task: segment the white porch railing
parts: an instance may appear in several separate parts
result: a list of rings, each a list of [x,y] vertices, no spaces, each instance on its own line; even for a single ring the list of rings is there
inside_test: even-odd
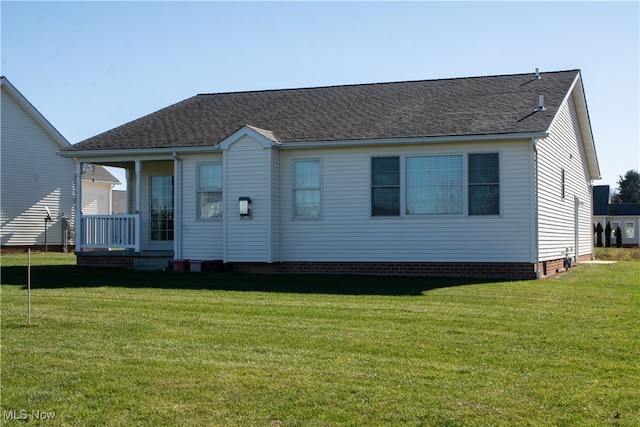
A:
[[[115,249],[117,248],[132,249],[136,252],[140,252],[140,215],[136,214],[122,214],[118,215],[81,215],[80,220],[80,231],[76,239],[77,250],[80,251],[84,248],[92,248]]]

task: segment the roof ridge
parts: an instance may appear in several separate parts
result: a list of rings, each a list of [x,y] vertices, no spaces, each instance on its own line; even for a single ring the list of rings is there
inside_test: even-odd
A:
[[[314,86],[296,87],[273,89],[260,89],[241,91],[216,92],[200,93],[196,94],[197,97],[202,96],[231,95],[238,94],[284,92],[310,90],[340,88],[347,88],[373,86],[401,84],[430,82],[447,81],[479,79],[524,76],[535,75],[535,70],[534,72],[524,73],[498,74],[461,77],[440,78],[430,79],[403,80],[384,82],[359,83],[341,84],[321,86]],[[540,75],[574,72],[580,72],[580,69],[570,69],[566,70],[557,70],[553,71],[539,72]]]

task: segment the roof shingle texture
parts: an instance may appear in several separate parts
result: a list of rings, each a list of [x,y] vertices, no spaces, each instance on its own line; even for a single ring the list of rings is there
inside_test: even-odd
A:
[[[64,151],[168,148],[213,146],[247,124],[268,131],[281,143],[295,142],[363,140],[375,139],[478,135],[539,132],[546,131],[579,72],[579,70],[540,73],[541,78],[536,80],[533,73],[523,74],[371,84],[197,95],[69,147]],[[544,95],[545,111],[535,112],[539,95]]]

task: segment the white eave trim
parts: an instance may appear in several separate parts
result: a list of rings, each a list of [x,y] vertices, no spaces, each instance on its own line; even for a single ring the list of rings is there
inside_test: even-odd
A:
[[[219,145],[212,145],[210,146],[186,147],[152,148],[150,149],[124,149],[102,150],[67,150],[59,151],[57,154],[63,157],[74,158],[102,158],[107,157],[112,158],[116,157],[121,158],[138,158],[142,156],[168,156],[173,158],[173,153],[187,154],[192,153],[200,153],[215,152],[220,150]]]
[[[174,152],[182,154],[195,153],[216,152],[227,149],[234,142],[243,136],[250,136],[262,143],[265,148],[272,147],[280,149],[302,149],[356,147],[426,144],[477,142],[526,140],[549,137],[549,133],[544,131],[536,132],[476,135],[426,137],[373,139],[359,140],[313,141],[286,142],[282,143],[272,141],[260,134],[245,126],[227,138],[219,144],[210,146],[143,149],[95,150],[66,150],[58,152],[61,157],[104,159],[105,157],[122,159],[137,158],[144,156],[173,156]]]
[[[531,140],[531,138],[543,138],[550,135],[546,132],[530,132],[526,133],[492,134],[482,135],[447,136],[427,137],[401,138],[371,139],[359,140],[323,141],[297,142],[288,142],[277,145],[281,149],[321,148],[336,147],[351,147],[374,146],[397,145],[427,144],[448,143],[477,142],[492,141],[523,140]]]
[[[591,180],[597,180],[601,179],[601,174],[591,126],[586,100],[580,72],[578,72],[575,79],[560,105],[564,105],[568,101],[569,97],[573,97],[574,103],[579,120],[579,128],[582,139],[590,177]],[[554,117],[548,129],[549,133],[558,119],[559,114]]]
[[[14,99],[50,137],[54,139],[61,149],[72,145],[69,142],[31,103],[17,88],[16,89],[6,77],[2,76],[1,79],[1,85],[6,91],[9,96]]]

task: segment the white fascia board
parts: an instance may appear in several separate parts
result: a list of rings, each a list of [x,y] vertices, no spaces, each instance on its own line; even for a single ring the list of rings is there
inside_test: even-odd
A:
[[[601,179],[601,175],[591,125],[583,86],[580,72],[579,71],[575,79],[560,105],[564,105],[568,101],[569,97],[573,97],[575,107],[578,115],[580,131],[585,152],[590,178],[592,180],[597,180]],[[558,119],[559,115],[559,111],[552,120],[548,130],[549,133]]]
[[[95,150],[59,151],[57,154],[63,157],[76,158],[81,158],[84,160],[90,158],[103,159],[106,157],[111,159],[116,158],[120,160],[131,159],[138,159],[142,156],[150,160],[156,157],[166,157],[173,159],[173,153],[185,154],[194,153],[204,153],[221,151],[218,145],[211,146],[187,147],[157,148],[151,149],[128,149],[106,150]]]
[[[61,148],[71,146],[70,142],[36,109],[20,91],[16,88],[11,83],[6,77],[2,76],[1,79],[1,84],[9,96],[15,100],[27,113],[51,138],[55,140]]]
[[[274,146],[280,146],[280,143],[265,136],[264,134],[257,131],[252,127],[247,125],[245,125],[221,141],[218,145],[221,150],[226,150],[230,148],[230,146],[244,136],[247,136],[259,142],[265,148],[270,148]]]
[[[550,135],[546,132],[531,132],[527,133],[517,133],[499,134],[477,135],[453,136],[424,137],[357,140],[331,141],[291,142],[280,144],[277,148],[284,149],[322,148],[337,147],[351,147],[374,146],[425,144],[456,143],[467,142],[503,141],[512,140],[531,140],[531,138],[543,138]]]

